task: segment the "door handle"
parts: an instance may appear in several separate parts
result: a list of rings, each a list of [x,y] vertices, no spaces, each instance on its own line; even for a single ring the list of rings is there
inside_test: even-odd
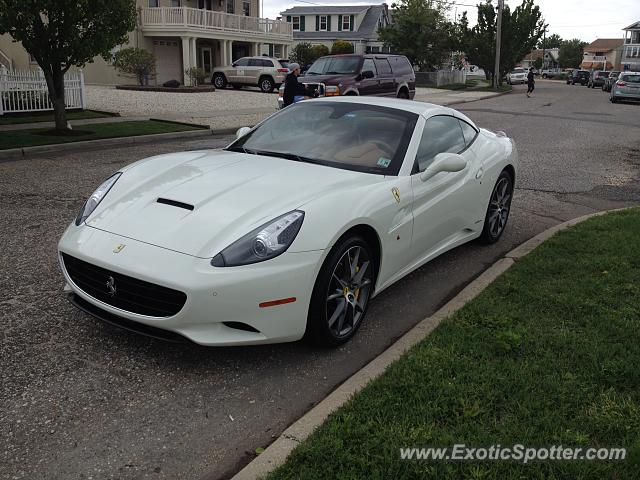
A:
[[[476,179],[479,179],[483,176],[484,172],[483,168],[482,167],[477,171],[476,175]]]

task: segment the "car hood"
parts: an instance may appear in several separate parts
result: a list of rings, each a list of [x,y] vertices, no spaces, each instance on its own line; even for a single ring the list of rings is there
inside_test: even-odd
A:
[[[341,74],[337,75],[307,75],[299,77],[298,81],[301,83],[323,83],[326,85],[337,85],[344,82],[351,83],[355,81],[356,74]]]
[[[121,177],[87,221],[89,226],[130,238],[197,257],[209,258],[255,228],[285,213],[298,208],[324,193],[350,189],[383,181],[383,176],[357,172],[272,157],[222,151],[208,151],[164,155],[143,161],[125,169]]]

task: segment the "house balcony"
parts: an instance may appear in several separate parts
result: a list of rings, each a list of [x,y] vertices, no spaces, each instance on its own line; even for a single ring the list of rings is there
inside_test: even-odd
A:
[[[156,7],[152,8],[141,8],[140,13],[140,20],[143,33],[147,35],[196,35],[200,37],[251,40],[264,43],[290,43],[293,39],[292,24],[281,21],[255,17],[238,15],[216,11],[185,7]]]

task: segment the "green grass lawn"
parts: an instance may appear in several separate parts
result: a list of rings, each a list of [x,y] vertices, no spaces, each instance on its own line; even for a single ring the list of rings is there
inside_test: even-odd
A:
[[[450,318],[335,413],[292,453],[287,463],[269,475],[269,479],[493,479],[564,479],[569,480],[640,479],[640,253],[640,208],[592,219],[555,236],[513,266],[477,298]],[[560,445],[567,447],[627,447],[626,461],[537,461],[525,465],[511,461],[454,461],[399,460],[400,447],[450,447],[458,443],[478,447],[522,445],[536,447]]]
[[[52,112],[43,112],[41,113],[34,113],[26,115],[7,114],[3,116],[0,116],[0,125],[24,124],[28,123],[45,122],[54,122],[54,117]],[[88,119],[112,117],[115,116],[108,113],[100,112],[89,110],[85,110],[81,111],[73,111],[67,112],[67,119],[71,121],[74,120]]]
[[[467,80],[466,83],[455,83],[441,86],[436,88],[442,89],[453,90],[464,90],[472,88],[477,86],[479,81],[475,80]]]
[[[74,142],[89,140],[146,135],[153,134],[198,130],[206,127],[199,127],[153,120],[147,121],[133,121],[95,124],[78,126],[77,131],[87,131],[87,135],[60,136],[56,135],[43,135],[43,132],[47,132],[51,129],[31,129],[0,132],[0,150],[5,149]]]

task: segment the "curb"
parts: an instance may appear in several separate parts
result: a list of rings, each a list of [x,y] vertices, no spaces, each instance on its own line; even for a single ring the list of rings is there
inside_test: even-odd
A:
[[[445,104],[444,106],[454,105],[474,102],[493,98],[504,95],[509,94],[513,92],[513,90],[509,90],[511,91],[497,92],[489,96],[484,97],[475,99],[468,99],[458,101],[454,101],[450,103]]]
[[[281,435],[259,455],[234,476],[231,480],[254,480],[262,477],[284,463],[287,457],[297,445],[303,441],[319,426],[323,423],[332,412],[343,405],[370,382],[384,373],[387,368],[408,350],[426,337],[444,320],[476,297],[521,258],[527,255],[546,240],[559,232],[593,217],[634,207],[626,207],[588,214],[556,225],[531,238],[504,255],[481,274],[452,299],[432,315],[422,320],[392,345],[340,385],[322,401],[283,431]]]
[[[183,138],[195,138],[211,136],[217,133],[208,129],[202,129],[200,130],[134,136],[84,141],[29,147],[10,149],[0,151],[0,162],[22,159],[32,155],[80,151],[117,145],[117,146],[152,143]]]

